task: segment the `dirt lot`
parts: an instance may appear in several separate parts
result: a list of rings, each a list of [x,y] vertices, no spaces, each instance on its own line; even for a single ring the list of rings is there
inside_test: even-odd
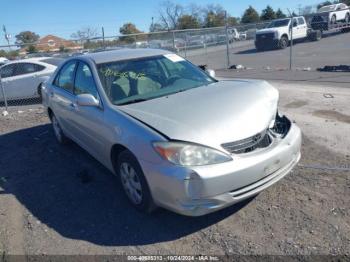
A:
[[[304,134],[301,163],[289,176],[251,200],[207,216],[196,218],[183,217],[162,209],[151,215],[140,214],[129,206],[115,177],[101,165],[75,144],[62,148],[56,143],[48,121],[40,106],[30,105],[20,108],[13,108],[7,117],[0,116],[0,254],[201,254],[266,254],[291,255],[327,254],[350,255],[350,139],[348,135],[350,124],[350,89],[309,86],[275,83],[280,88],[280,109],[298,123]]]

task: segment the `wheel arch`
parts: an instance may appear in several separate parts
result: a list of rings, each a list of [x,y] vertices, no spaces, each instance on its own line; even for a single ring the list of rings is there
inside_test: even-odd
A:
[[[54,114],[51,108],[49,106],[47,109],[47,113],[51,121],[52,118],[53,113]]]
[[[135,156],[132,151],[128,149],[128,148],[121,144],[115,144],[111,147],[110,154],[110,161],[111,161],[114,172],[116,173],[117,169],[117,165],[116,167],[118,156],[119,158],[120,153],[126,150],[130,152]]]
[[[283,33],[281,36],[281,39],[284,37],[288,38],[286,39],[289,40],[289,37],[287,33]]]

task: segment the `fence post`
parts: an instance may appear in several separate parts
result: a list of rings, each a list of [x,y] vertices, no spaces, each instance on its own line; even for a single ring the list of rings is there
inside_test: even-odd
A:
[[[105,36],[104,27],[102,27],[102,39],[103,49],[106,49],[105,42]]]
[[[185,30],[185,57],[187,60],[187,33]]]
[[[227,11],[225,11],[225,25],[226,41],[226,47],[227,63],[227,68],[231,67],[230,66],[229,48],[229,41],[228,30],[227,15]]]
[[[173,40],[172,38],[173,42],[173,48],[174,52],[176,52],[177,54],[175,43],[175,33],[173,29],[172,34],[172,36]]]
[[[8,114],[8,108],[7,99],[6,97],[4,88],[2,83],[1,72],[0,73],[0,86],[2,93],[4,101],[5,107],[5,111],[1,114],[6,115]]]
[[[288,9],[287,9],[290,15],[290,20],[291,18],[290,25],[290,52],[289,69],[290,70],[292,70],[292,62],[293,46],[293,33],[294,21],[293,23],[294,18],[293,13]]]
[[[204,43],[206,58],[206,63],[204,64],[208,65],[208,54],[207,45],[206,36],[206,32],[205,30],[204,37]]]

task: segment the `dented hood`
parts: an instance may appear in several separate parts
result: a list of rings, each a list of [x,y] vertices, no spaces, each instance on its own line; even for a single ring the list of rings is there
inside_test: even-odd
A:
[[[143,122],[157,130],[171,139],[197,143],[217,148],[223,143],[231,142],[243,139],[254,135],[268,128],[269,125],[276,115],[278,99],[278,91],[266,82],[253,80],[237,80],[233,81],[220,81],[213,84],[192,89],[179,93],[142,102],[117,107],[122,111]]]

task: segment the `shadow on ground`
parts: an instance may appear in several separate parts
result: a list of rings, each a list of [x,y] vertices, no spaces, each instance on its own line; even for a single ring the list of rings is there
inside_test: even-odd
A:
[[[249,201],[243,203],[207,216],[195,218],[181,216],[161,209],[150,215],[139,213],[129,205],[116,178],[106,169],[78,146],[74,144],[63,147],[59,146],[55,141],[49,125],[44,125],[18,131],[0,136],[0,156],[1,175],[7,181],[1,186],[5,189],[0,194],[13,194],[24,207],[37,219],[64,237],[88,241],[99,245],[116,246],[149,244],[177,239],[207,227],[233,214],[246,205]]]

